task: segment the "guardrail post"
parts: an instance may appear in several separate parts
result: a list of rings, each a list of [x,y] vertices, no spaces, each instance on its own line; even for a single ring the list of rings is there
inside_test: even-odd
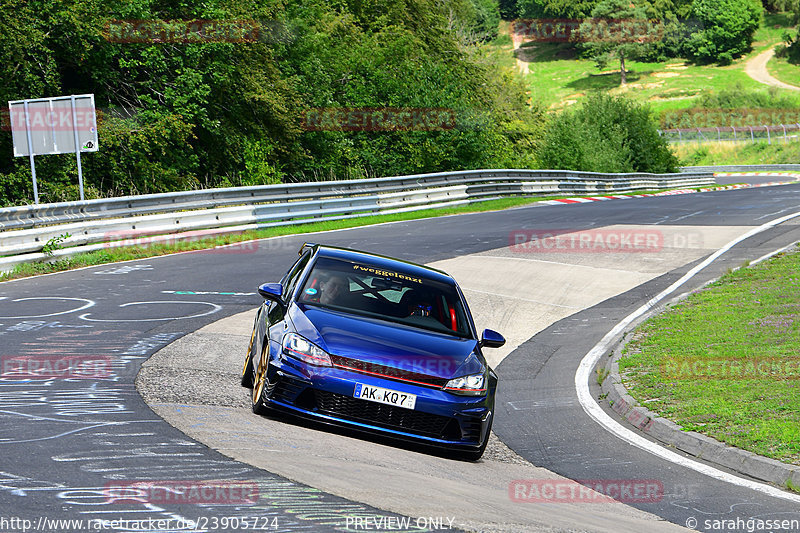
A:
[[[753,129],[752,126],[749,126],[750,131],[751,135],[751,142],[754,143]]]
[[[772,145],[771,144],[771,138],[769,128],[767,125],[764,125],[765,128],[767,133],[768,139],[768,144]]]

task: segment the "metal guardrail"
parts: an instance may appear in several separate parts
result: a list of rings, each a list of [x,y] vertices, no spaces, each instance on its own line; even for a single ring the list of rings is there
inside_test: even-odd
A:
[[[800,164],[772,164],[770,165],[734,165],[712,166],[694,166],[682,167],[681,171],[686,173],[719,172],[795,172],[800,171]]]
[[[171,240],[197,237],[197,229],[207,234],[233,232],[279,225],[331,220],[463,204],[508,196],[601,193],[713,185],[713,174],[706,172],[692,172],[677,174],[606,174],[568,171],[501,170],[475,170],[360,180],[300,183],[192,191],[4,208],[0,210],[0,257],[0,271],[8,270],[19,263],[50,258],[40,252],[49,241],[67,233],[71,236],[59,244],[56,256],[70,255],[92,249],[136,243],[145,237],[154,242],[160,239],[154,236],[172,235]]]

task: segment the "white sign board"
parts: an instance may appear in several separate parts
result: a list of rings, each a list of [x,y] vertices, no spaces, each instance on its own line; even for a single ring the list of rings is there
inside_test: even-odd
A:
[[[9,102],[9,109],[13,143],[14,157],[30,156],[28,137],[29,132],[33,155],[43,155],[73,153],[77,152],[76,141],[82,152],[93,152],[98,150],[98,141],[94,94],[12,101]]]
[[[84,94],[58,97],[9,101],[9,117],[11,125],[14,157],[26,156],[30,158],[35,203],[39,204],[34,156],[70,153],[76,153],[80,194],[80,199],[84,201],[84,192],[80,153],[85,152],[94,152],[98,150],[98,141],[94,94]]]

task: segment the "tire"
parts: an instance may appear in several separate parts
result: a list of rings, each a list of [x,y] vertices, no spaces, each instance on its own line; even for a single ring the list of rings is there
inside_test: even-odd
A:
[[[256,330],[254,328],[250,341],[247,353],[241,378],[241,386],[248,388],[252,388],[254,384],[253,379],[252,352]]]
[[[267,391],[268,358],[265,358],[262,352],[262,359],[265,363],[261,367],[261,373],[255,378],[251,395],[252,412],[259,415],[267,414],[269,410],[265,403]],[[263,350],[264,351],[268,350],[268,345],[266,343]]]
[[[264,402],[264,395],[266,387],[265,383],[266,381],[266,372],[264,372],[255,384],[252,390],[252,412],[259,415],[267,414],[268,410]]]

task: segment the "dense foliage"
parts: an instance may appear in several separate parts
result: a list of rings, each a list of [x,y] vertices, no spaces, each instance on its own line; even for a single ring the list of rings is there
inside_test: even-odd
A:
[[[552,118],[538,152],[539,162],[543,168],[604,172],[641,172],[664,173],[677,171],[678,161],[669,149],[666,142],[658,133],[649,109],[626,98],[603,95],[595,95],[587,98],[579,109],[561,112]]]
[[[800,65],[800,30],[793,32],[786,31],[783,36],[785,44],[778,47],[777,55],[786,56],[789,62],[796,65]],[[800,20],[800,0],[787,0],[786,3],[790,4],[791,12],[793,16],[793,23],[797,24]]]
[[[164,0],[0,0],[0,69],[4,81],[0,88],[0,101],[92,92],[102,113],[99,127],[100,151],[82,157],[88,197],[113,194],[135,194],[220,185],[259,184],[290,180],[347,178],[457,169],[531,165],[531,147],[541,120],[531,111],[523,85],[487,60],[474,44],[495,34],[499,20],[498,0],[455,0],[446,4],[435,0],[215,0],[201,3]],[[456,120],[450,129],[370,131],[310,131],[302,125],[308,111],[320,110],[389,108],[447,109]],[[116,20],[236,20],[259,21],[258,37],[245,42],[181,40],[129,42],[108,37]],[[74,156],[37,156],[36,161],[42,202],[78,198]],[[10,134],[0,136],[0,205],[32,200],[28,159],[12,157]]]
[[[505,16],[510,15],[526,18],[576,19],[585,20],[584,26],[590,28],[598,24],[589,19],[627,20],[644,19],[658,23],[657,32],[637,41],[630,39],[626,45],[627,51],[622,50],[621,43],[590,41],[589,45],[579,45],[584,55],[595,58],[608,58],[610,48],[618,58],[621,51],[629,58],[631,53],[642,59],[660,61],[670,57],[685,57],[700,63],[718,62],[726,65],[749,48],[764,8],[771,11],[792,9],[798,0],[765,0],[763,7],[760,0],[518,0],[504,0],[501,4],[501,13]]]
[[[687,53],[697,61],[706,63],[717,62],[723,65],[731,63],[733,59],[749,49],[755,32],[759,25],[763,9],[760,0],[694,0],[692,14],[703,27],[692,34],[686,45]]]

